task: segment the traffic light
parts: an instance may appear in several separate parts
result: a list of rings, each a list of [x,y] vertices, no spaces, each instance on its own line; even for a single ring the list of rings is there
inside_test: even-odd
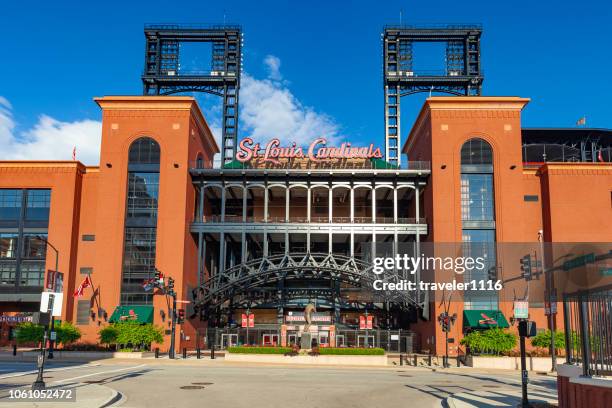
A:
[[[168,279],[168,287],[169,291],[172,291],[174,288],[174,279],[170,277]]]
[[[179,309],[178,312],[178,318],[177,323],[179,324],[183,324],[185,321],[185,309]]]
[[[497,267],[493,266],[488,269],[488,273],[487,273],[489,282],[490,281],[495,281],[497,277],[496,268]]]
[[[164,277],[161,271],[155,269],[154,279],[153,283],[155,287],[159,287],[163,286],[163,281]]]
[[[529,254],[520,259],[520,266],[523,278],[526,280],[531,280],[532,278],[532,258]]]

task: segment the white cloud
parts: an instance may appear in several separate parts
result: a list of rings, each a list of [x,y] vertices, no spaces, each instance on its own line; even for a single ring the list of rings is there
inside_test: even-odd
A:
[[[279,70],[281,63],[277,57],[269,55],[264,60],[264,64],[269,68],[269,77],[265,79],[257,79],[247,73],[243,74],[240,93],[240,102],[241,136],[249,136],[258,141],[265,141],[276,137],[286,141],[294,141],[300,144],[305,144],[317,137],[326,137],[329,143],[335,143],[340,137],[340,127],[333,118],[326,114],[315,111],[312,107],[304,106],[288,88],[286,81],[281,81],[282,76]]]
[[[282,80],[282,76],[280,72],[281,61],[278,57],[271,55],[267,55],[264,59],[264,63],[267,67],[269,74],[269,78],[272,80],[278,81]]]
[[[76,146],[76,159],[88,165],[98,165],[99,157],[101,133],[101,122],[87,119],[73,122],[63,122],[46,115],[41,115],[38,122],[30,129],[20,132],[16,132],[16,124],[12,114],[11,104],[4,98],[0,96],[0,160],[72,160],[72,149]]]

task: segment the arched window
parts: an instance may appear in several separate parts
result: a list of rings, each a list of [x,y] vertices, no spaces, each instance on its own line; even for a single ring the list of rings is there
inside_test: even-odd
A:
[[[482,139],[478,138],[473,138],[464,143],[461,150],[461,165],[493,165],[492,156],[492,149],[489,143]]]
[[[158,143],[150,137],[141,137],[133,142],[130,147],[129,154],[129,164],[159,164],[160,160],[160,148]]]
[[[121,294],[121,305],[152,304],[152,295],[142,288],[142,281],[152,277],[155,272],[156,242],[158,203],[159,192],[160,146],[156,141],[149,137],[141,137],[133,142],[129,149],[125,226],[124,237],[124,249]]]
[[[493,177],[493,152],[490,144],[481,138],[474,138],[465,142],[461,149],[461,204],[463,256],[480,257],[485,258],[485,267],[481,270],[475,269],[466,273],[465,280],[488,280],[490,276],[495,276],[497,272],[495,246],[496,235],[495,224],[495,199]],[[498,299],[496,291],[467,291],[464,295],[464,309],[497,309]]]
[[[196,167],[197,169],[201,169],[204,168],[203,157],[201,153],[198,153],[196,159]]]

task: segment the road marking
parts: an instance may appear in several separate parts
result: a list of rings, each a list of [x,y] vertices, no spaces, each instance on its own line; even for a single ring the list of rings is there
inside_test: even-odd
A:
[[[124,368],[106,371],[93,373],[62,380],[54,381],[54,383],[61,383],[89,377],[97,375],[118,372],[137,368],[146,366],[148,364],[140,364],[142,365],[128,367]]]
[[[100,364],[91,364],[87,365],[69,366],[65,367],[55,368],[46,369],[45,372],[52,372],[63,371],[76,368],[80,368],[100,366]],[[0,377],[0,379],[4,379],[22,376],[38,373],[38,370],[31,370],[33,371],[19,372],[21,373],[12,374]]]

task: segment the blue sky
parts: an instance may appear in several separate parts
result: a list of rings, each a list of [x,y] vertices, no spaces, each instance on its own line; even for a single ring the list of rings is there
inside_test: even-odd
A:
[[[18,141],[39,136],[48,127],[60,135],[65,128],[74,131],[71,142],[83,128],[95,131],[100,112],[91,97],[118,94],[140,94],[144,44],[143,24],[159,22],[192,23],[241,23],[245,34],[244,69],[251,81],[243,102],[257,103],[257,92],[266,93],[272,102],[267,106],[244,106],[242,136],[287,130],[287,134],[268,135],[291,139],[294,133],[331,132],[338,138],[381,143],[383,131],[383,107],[380,36],[383,24],[398,23],[401,9],[404,23],[483,23],[482,58],[485,75],[483,95],[515,95],[533,98],[523,114],[523,126],[574,126],[575,121],[586,114],[589,127],[612,127],[611,109],[607,99],[612,92],[612,83],[609,79],[612,62],[610,26],[612,6],[606,1],[565,2],[531,1],[412,2],[391,0],[383,2],[343,1],[276,2],[272,1],[141,1],[72,2],[72,1],[37,2],[13,1],[4,4],[0,16],[0,36],[3,40],[0,69],[0,117],[11,120],[3,129]],[[402,134],[406,136],[426,94],[402,98]],[[275,108],[279,95],[290,112],[285,119],[302,121],[296,125],[261,124],[273,120],[262,110]],[[215,127],[216,99],[203,98],[206,113]],[[422,55],[421,64],[435,64],[434,54],[442,50],[417,50],[416,58]],[[0,152],[0,159],[13,156],[4,147]]]

